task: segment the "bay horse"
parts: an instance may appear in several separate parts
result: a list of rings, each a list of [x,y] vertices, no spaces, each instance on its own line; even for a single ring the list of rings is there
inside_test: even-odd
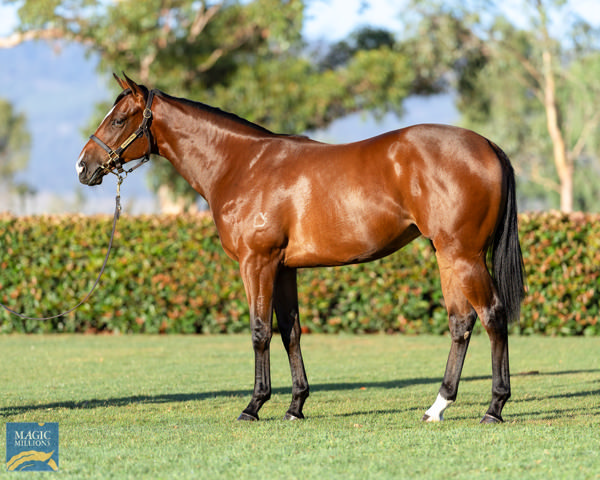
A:
[[[258,420],[258,411],[271,396],[270,347],[274,309],[290,365],[292,381],[292,400],[284,419],[302,419],[309,388],[300,347],[301,332],[297,288],[297,268],[335,266],[367,262],[391,254],[421,235],[430,240],[437,256],[444,299],[448,313],[451,347],[438,397],[422,418],[426,421],[441,421],[445,410],[456,398],[463,364],[476,318],[480,318],[491,342],[492,372],[492,400],[481,423],[503,422],[501,412],[511,393],[507,331],[508,322],[518,318],[524,291],[523,265],[518,233],[514,173],[508,158],[496,144],[467,129],[431,124],[412,126],[354,143],[333,146],[301,136],[277,134],[234,115],[195,101],[175,97],[114,75],[123,91],[83,149],[76,165],[80,182],[89,185],[99,185],[107,172],[122,171],[127,162],[154,154],[165,157],[208,203],[225,253],[238,263],[249,305],[252,341],[255,358],[254,394],[238,420]],[[491,252],[493,277],[487,267],[487,252]]]

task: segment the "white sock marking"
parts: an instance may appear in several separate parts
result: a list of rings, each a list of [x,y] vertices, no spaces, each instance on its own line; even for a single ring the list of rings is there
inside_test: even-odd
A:
[[[453,401],[444,399],[439,393],[433,405],[426,411],[426,415],[430,418],[427,419],[428,422],[435,422],[443,420],[443,413],[448,406],[453,403]]]

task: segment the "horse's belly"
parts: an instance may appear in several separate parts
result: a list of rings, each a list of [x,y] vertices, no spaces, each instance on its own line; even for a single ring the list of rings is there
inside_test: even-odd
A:
[[[285,252],[284,262],[287,266],[295,268],[323,266],[335,266],[367,262],[386,256],[401,248],[421,234],[418,229],[413,223],[396,221],[374,227],[370,225],[323,225],[315,231],[301,232],[297,235],[290,237]]]

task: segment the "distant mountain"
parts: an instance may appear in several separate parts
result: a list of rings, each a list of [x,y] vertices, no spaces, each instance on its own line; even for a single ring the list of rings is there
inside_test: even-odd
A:
[[[107,86],[108,79],[99,76],[96,71],[98,60],[94,55],[87,56],[82,46],[75,44],[61,44],[58,49],[45,42],[28,42],[11,49],[0,49],[0,96],[11,102],[18,111],[25,113],[32,138],[32,148],[28,169],[18,175],[18,179],[26,181],[41,194],[53,194],[63,196],[83,195],[93,200],[107,195],[114,196],[112,183],[93,189],[80,185],[75,174],[75,164],[81,150],[91,132],[83,133],[98,102],[111,99],[111,94]],[[144,184],[144,174],[128,179],[126,191],[129,195],[142,196],[150,195]]]

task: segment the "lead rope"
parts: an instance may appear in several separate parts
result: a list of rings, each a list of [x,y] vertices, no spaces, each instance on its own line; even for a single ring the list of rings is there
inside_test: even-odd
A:
[[[59,318],[69,314],[74,311],[86,302],[90,297],[99,283],[107,264],[112,247],[118,218],[119,219],[121,211],[120,192],[120,187],[125,177],[117,175],[118,179],[117,184],[117,191],[115,201],[115,210],[111,234],[106,255],[98,276],[95,281],[91,289],[83,299],[76,305],[72,308],[66,311],[56,315],[47,317],[30,317],[17,312],[1,303],[0,306],[8,312],[25,320],[32,320],[41,321]]]

